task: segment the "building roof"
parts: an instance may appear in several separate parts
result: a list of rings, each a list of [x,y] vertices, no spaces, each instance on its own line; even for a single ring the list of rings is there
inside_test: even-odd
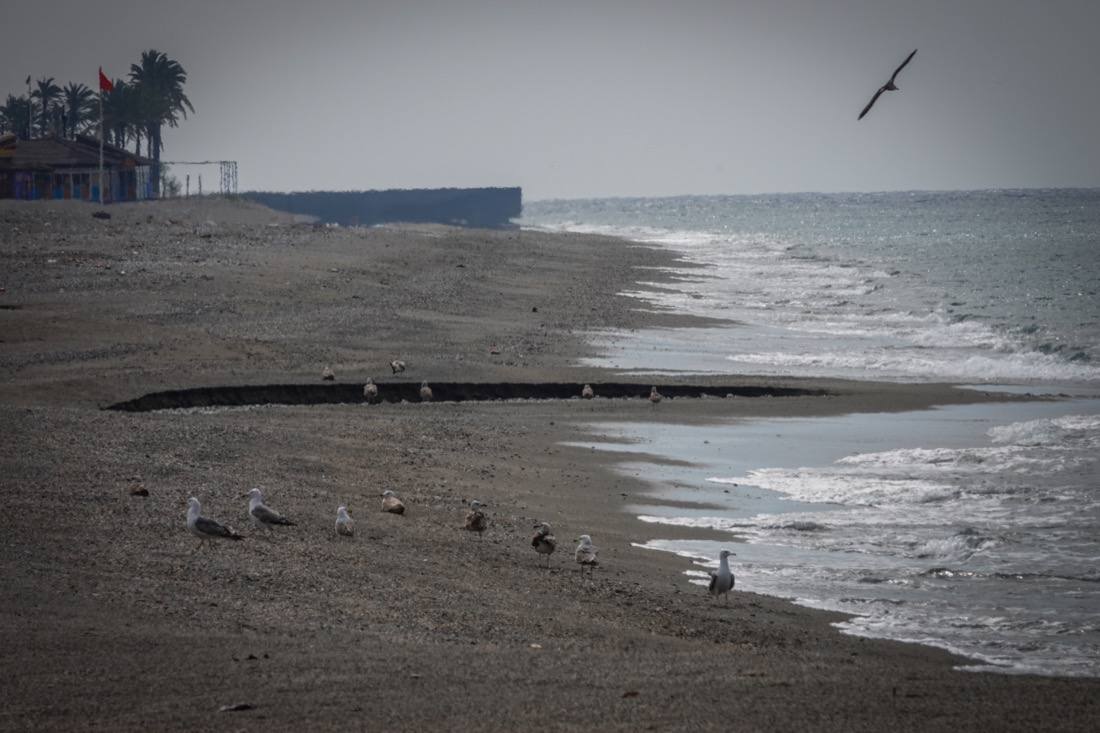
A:
[[[99,166],[99,142],[96,137],[80,136],[73,140],[49,136],[31,140],[20,140],[0,146],[0,170],[17,171],[48,171],[59,168],[93,168]],[[112,145],[104,144],[103,149],[103,165],[108,168],[152,165],[153,161]]]

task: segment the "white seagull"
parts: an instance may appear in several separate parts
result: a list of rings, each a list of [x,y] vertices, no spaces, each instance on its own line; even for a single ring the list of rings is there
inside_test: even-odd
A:
[[[465,521],[464,528],[469,531],[477,532],[480,539],[481,535],[488,527],[488,519],[482,510],[486,505],[475,499],[469,502],[470,509],[465,517]]]
[[[257,527],[268,529],[277,525],[292,526],[296,524],[264,504],[261,489],[257,487],[250,490],[248,494],[249,500],[249,514]]]
[[[372,378],[369,378],[364,386],[363,394],[368,403],[373,403],[377,401],[379,391],[378,390],[378,386],[374,383]]]
[[[331,367],[326,365],[323,369],[322,374],[322,381],[335,381],[335,372],[331,368]]]
[[[433,398],[433,394],[431,389],[427,382],[423,381],[421,385],[419,390],[419,394],[421,401],[431,401]]]
[[[532,537],[531,544],[537,553],[546,556],[546,567],[549,568],[550,564],[550,555],[556,550],[556,540],[548,523],[542,522],[533,526],[537,530]]]
[[[405,506],[392,490],[386,490],[382,495],[382,511],[385,512],[403,515],[405,511]]]
[[[585,384],[582,389],[581,394],[582,399],[592,399],[594,396],[594,391],[590,384]]]
[[[406,365],[403,360],[395,359],[390,362],[390,366],[393,374],[403,373],[406,369]]]
[[[575,560],[581,567],[582,574],[587,567],[590,574],[599,564],[597,548],[593,546],[590,535],[584,534],[577,539],[579,543],[575,551]]]
[[[871,99],[859,115],[857,121],[862,119],[870,110],[882,93],[889,91],[899,90],[894,81],[898,74],[910,61],[916,53],[916,48],[912,52],[893,73],[891,77],[887,83],[878,89]]]
[[[350,536],[354,536],[354,522],[348,513],[346,506],[339,506],[337,509],[337,515],[335,523],[335,531],[337,535]]]
[[[728,561],[728,557],[736,554],[728,550],[721,550],[719,554],[719,568],[717,572],[712,571],[710,574],[710,580],[708,590],[716,599],[718,595],[723,595],[726,603],[728,604],[728,594],[733,588],[735,584],[735,578],[729,567]]]
[[[662,395],[658,391],[657,386],[652,386],[651,391],[648,398],[650,402],[654,405],[658,404],[662,399]]]
[[[201,505],[198,499],[192,496],[188,500],[188,507],[186,524],[189,531],[201,541],[196,549],[201,548],[207,539],[216,539],[240,541],[243,537],[227,527],[211,519],[201,516]]]

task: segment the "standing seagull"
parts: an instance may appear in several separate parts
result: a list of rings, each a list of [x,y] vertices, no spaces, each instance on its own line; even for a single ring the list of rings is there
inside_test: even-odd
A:
[[[368,403],[374,404],[378,399],[378,386],[374,383],[372,378],[368,378],[363,391],[364,397]]]
[[[335,525],[336,535],[349,536],[354,536],[354,522],[348,513],[346,506],[339,506],[337,510],[337,515]]]
[[[387,490],[382,493],[382,511],[385,512],[403,515],[405,511],[405,506],[392,490]]]
[[[894,72],[890,79],[886,84],[879,88],[860,114],[857,121],[863,118],[870,110],[882,93],[900,89],[895,85],[894,81],[898,74],[910,61],[916,53],[915,49]]]
[[[550,555],[556,550],[556,540],[548,523],[543,522],[533,525],[536,531],[532,537],[531,544],[537,553],[546,556],[546,567],[549,568],[550,564]]]
[[[470,509],[466,515],[465,520],[464,528],[469,531],[477,532],[480,539],[481,535],[488,527],[488,520],[482,509],[486,506],[479,501],[475,499],[470,501]]]
[[[323,369],[322,374],[322,381],[335,381],[335,372],[331,368],[331,367],[326,365]]]
[[[186,524],[189,531],[201,541],[196,550],[201,548],[207,539],[243,540],[243,537],[232,530],[213,520],[201,516],[201,504],[197,498],[191,497],[188,501],[188,507]]]
[[[581,535],[578,539],[579,543],[575,551],[575,560],[581,567],[582,574],[587,567],[590,573],[599,565],[597,548],[593,546],[590,535]]]
[[[594,396],[594,391],[591,385],[586,383],[582,388],[581,397],[584,399],[592,399]]]
[[[658,404],[662,400],[662,395],[658,391],[657,386],[652,386],[651,391],[648,398],[650,402],[654,405]]]
[[[719,568],[717,572],[711,572],[708,590],[714,596],[723,595],[726,604],[728,605],[728,594],[733,588],[735,584],[735,578],[729,567],[728,561],[728,557],[736,554],[728,550],[721,550],[719,554]]]
[[[268,529],[277,525],[294,526],[294,522],[286,518],[263,503],[263,497],[261,489],[257,487],[250,490],[249,495],[249,513],[256,527]]]
[[[433,395],[432,391],[430,387],[426,381],[422,381],[419,391],[419,396],[421,401],[430,401],[433,399]]]

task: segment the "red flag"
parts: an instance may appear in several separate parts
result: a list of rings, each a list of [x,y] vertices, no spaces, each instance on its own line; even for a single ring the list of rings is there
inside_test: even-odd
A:
[[[101,66],[99,69],[99,87],[102,92],[113,92],[114,86],[112,82],[103,72]]]

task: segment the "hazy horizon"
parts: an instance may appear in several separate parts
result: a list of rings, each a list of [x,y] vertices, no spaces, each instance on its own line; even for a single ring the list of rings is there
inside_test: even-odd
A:
[[[26,30],[6,40],[0,63],[0,95],[26,93],[25,76],[94,85],[99,65],[113,78],[124,78],[143,50],[155,48],[183,64],[195,113],[164,133],[164,160],[238,160],[241,190],[341,190],[520,185],[531,200],[566,198],[1100,187],[1100,96],[1093,92],[1100,65],[1093,36],[1100,23],[1100,3],[1060,0],[1040,5],[978,0],[961,5],[943,0],[920,4],[842,0],[825,5],[804,0],[701,0],[671,7],[655,2],[533,3],[364,2],[333,0],[305,7],[282,0],[187,4],[106,0],[94,6],[65,0],[45,6],[6,6],[4,15]],[[884,94],[863,121],[855,118],[877,88],[914,47],[919,52],[897,79],[900,91]],[[203,172],[205,190],[217,188],[216,167]]]

